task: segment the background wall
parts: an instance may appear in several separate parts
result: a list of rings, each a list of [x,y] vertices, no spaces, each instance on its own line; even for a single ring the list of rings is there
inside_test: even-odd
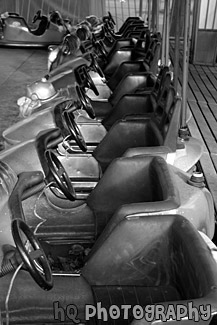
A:
[[[23,16],[29,22],[31,22],[34,15],[38,9],[42,9],[44,14],[46,14],[53,10],[57,10],[60,11],[64,18],[69,17],[72,21],[73,24],[75,24],[86,16],[92,14],[94,14],[100,17],[104,15],[104,0],[0,0],[0,12],[10,11],[11,12],[16,12]]]

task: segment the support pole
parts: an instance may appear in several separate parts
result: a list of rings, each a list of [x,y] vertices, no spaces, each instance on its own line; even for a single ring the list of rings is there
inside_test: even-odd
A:
[[[166,5],[164,2],[164,12],[163,19],[162,34],[162,39],[161,54],[161,64],[164,65],[165,65],[165,43],[166,39],[165,35],[166,27]]]
[[[165,28],[166,26],[165,37],[165,64],[168,65],[169,63],[169,45],[170,23],[170,0],[166,0],[165,2],[166,10],[166,21]]]
[[[151,0],[148,0],[148,27],[150,31],[151,28]]]
[[[21,14],[20,11],[19,1],[17,0],[15,2],[15,12]],[[7,1],[6,0],[6,2],[7,2]],[[6,6],[5,7],[6,9]]]
[[[180,52],[179,54],[180,47],[179,49],[180,43],[180,14],[181,4],[181,0],[176,0],[175,15],[175,19],[176,23],[175,28],[175,44],[174,63],[174,87],[177,94],[178,90],[178,84],[179,66],[179,62]]]
[[[156,0],[152,0],[152,18],[151,23],[153,33],[154,32],[156,32]]]
[[[143,0],[140,0],[139,7],[139,16],[142,17],[143,9]]]
[[[159,29],[159,8],[160,4],[158,0],[156,0],[156,30],[158,33]]]
[[[190,10],[190,6],[191,0],[185,0],[185,14],[184,33],[183,53],[183,73],[182,92],[182,101],[181,120],[181,128],[185,128],[187,127],[186,123],[187,107],[187,96],[188,78],[189,58],[189,32]]]

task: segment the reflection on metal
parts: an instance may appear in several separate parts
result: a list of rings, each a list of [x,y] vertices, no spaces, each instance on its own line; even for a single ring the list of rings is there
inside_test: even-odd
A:
[[[182,92],[182,101],[181,120],[181,127],[184,128],[186,127],[186,121],[187,101],[187,95],[188,75],[189,55],[189,31],[190,11],[190,0],[185,0],[185,20],[184,33],[183,52],[183,73]]]

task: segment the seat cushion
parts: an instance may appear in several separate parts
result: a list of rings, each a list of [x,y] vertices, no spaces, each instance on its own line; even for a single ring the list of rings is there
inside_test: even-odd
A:
[[[101,101],[93,101],[95,100],[91,101],[96,117],[104,117],[111,112],[113,108],[112,104],[108,101],[107,102]]]
[[[166,285],[164,286],[149,287],[139,286],[92,286],[92,288],[95,300],[95,304],[101,302],[103,307],[108,311],[111,305],[115,305],[119,307],[121,312],[121,317],[115,320],[111,319],[108,312],[108,321],[105,321],[98,319],[97,322],[98,325],[105,324],[109,324],[120,325],[129,324],[133,319],[133,315],[132,310],[135,305],[139,305],[143,307],[150,304],[154,304],[167,301],[176,301],[181,299],[180,295],[175,287],[170,285]],[[129,318],[124,320],[124,310],[120,308],[123,305],[130,305],[132,306],[129,312]]]
[[[160,134],[154,124],[148,119],[140,119],[136,120],[122,120],[115,123],[94,151],[93,155],[99,163],[104,172],[113,159],[120,157],[124,154],[127,149],[135,147],[157,146],[163,144],[163,140]]]

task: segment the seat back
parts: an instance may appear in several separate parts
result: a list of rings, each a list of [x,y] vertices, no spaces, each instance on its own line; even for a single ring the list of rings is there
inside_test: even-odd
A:
[[[130,93],[134,93],[139,89],[144,89],[147,84],[148,75],[142,72],[141,72],[134,74],[128,73],[120,82],[109,98],[109,101],[113,106],[116,105],[121,98],[123,96]]]
[[[105,75],[108,77],[110,77],[115,71],[121,63],[122,62],[131,60],[131,56],[132,50],[130,49],[119,49],[119,50],[115,52],[113,56],[110,57],[108,62],[104,70]]]
[[[139,216],[121,221],[105,240],[98,239],[91,252],[82,273],[92,287],[94,297],[96,302],[100,302],[107,311],[112,304],[120,307],[124,304],[132,307],[126,321],[121,310],[121,316],[116,320],[111,320],[114,325],[130,324],[133,319],[132,308],[136,305],[145,306],[160,303],[167,309],[168,303],[173,304],[174,308],[180,306],[180,300],[186,306],[191,302],[194,306],[209,305],[213,315],[216,311],[216,305],[217,297],[215,288],[217,284],[216,263],[205,242],[192,224],[181,215],[159,215],[153,216]],[[143,324],[144,318],[142,320],[134,321],[133,324]],[[112,323],[109,318],[107,324]]]
[[[136,215],[130,218],[125,218],[118,223],[111,233],[103,232],[98,240],[93,247],[88,257],[86,264],[81,272],[91,285],[103,285],[112,286],[116,285],[128,286],[126,285],[145,287],[152,287],[172,284],[173,280],[172,265],[173,261],[170,256],[170,244],[171,236],[170,229],[174,221],[178,217],[161,215],[156,214],[156,216],[141,216]]]
[[[158,76],[154,87],[150,95],[150,99],[152,110],[153,113],[159,115],[163,114],[164,109],[169,89],[171,85],[171,75],[168,71],[168,67],[162,68]]]
[[[135,53],[136,55],[137,50],[141,50],[142,48],[144,49],[144,53],[146,53],[150,45],[151,41],[151,34],[149,29],[145,29],[145,30],[141,32],[140,37],[137,41],[135,45],[134,52],[133,50],[132,56],[132,60],[134,55]]]
[[[121,33],[123,33],[126,27],[133,22],[140,22],[144,23],[144,21],[142,21],[140,17],[128,17],[123,23],[118,32]]]
[[[143,65],[145,70],[148,71],[150,71],[156,75],[158,71],[158,62],[160,58],[161,44],[161,43],[156,40],[158,39],[153,39],[151,42],[149,47],[144,57]]]
[[[47,17],[46,16],[42,16],[39,24],[37,29],[31,30],[31,33],[37,36],[39,36],[43,35],[46,30],[49,26],[49,21]]]
[[[179,197],[174,187],[171,176],[166,163],[163,158],[159,157],[145,156],[147,157],[137,156],[129,158],[122,158],[114,160],[109,166],[108,168],[94,190],[89,196],[87,200],[87,203],[94,213],[96,218],[96,231],[97,235],[101,233],[105,226],[113,218],[110,225],[113,227],[119,219],[123,218],[122,210],[116,217],[112,217],[117,210],[124,205],[129,205],[129,211],[133,211],[138,207],[133,205],[137,203],[142,203],[143,211],[149,211],[156,208],[160,201],[161,210],[175,208],[179,205]],[[132,210],[130,207],[132,203]]]

